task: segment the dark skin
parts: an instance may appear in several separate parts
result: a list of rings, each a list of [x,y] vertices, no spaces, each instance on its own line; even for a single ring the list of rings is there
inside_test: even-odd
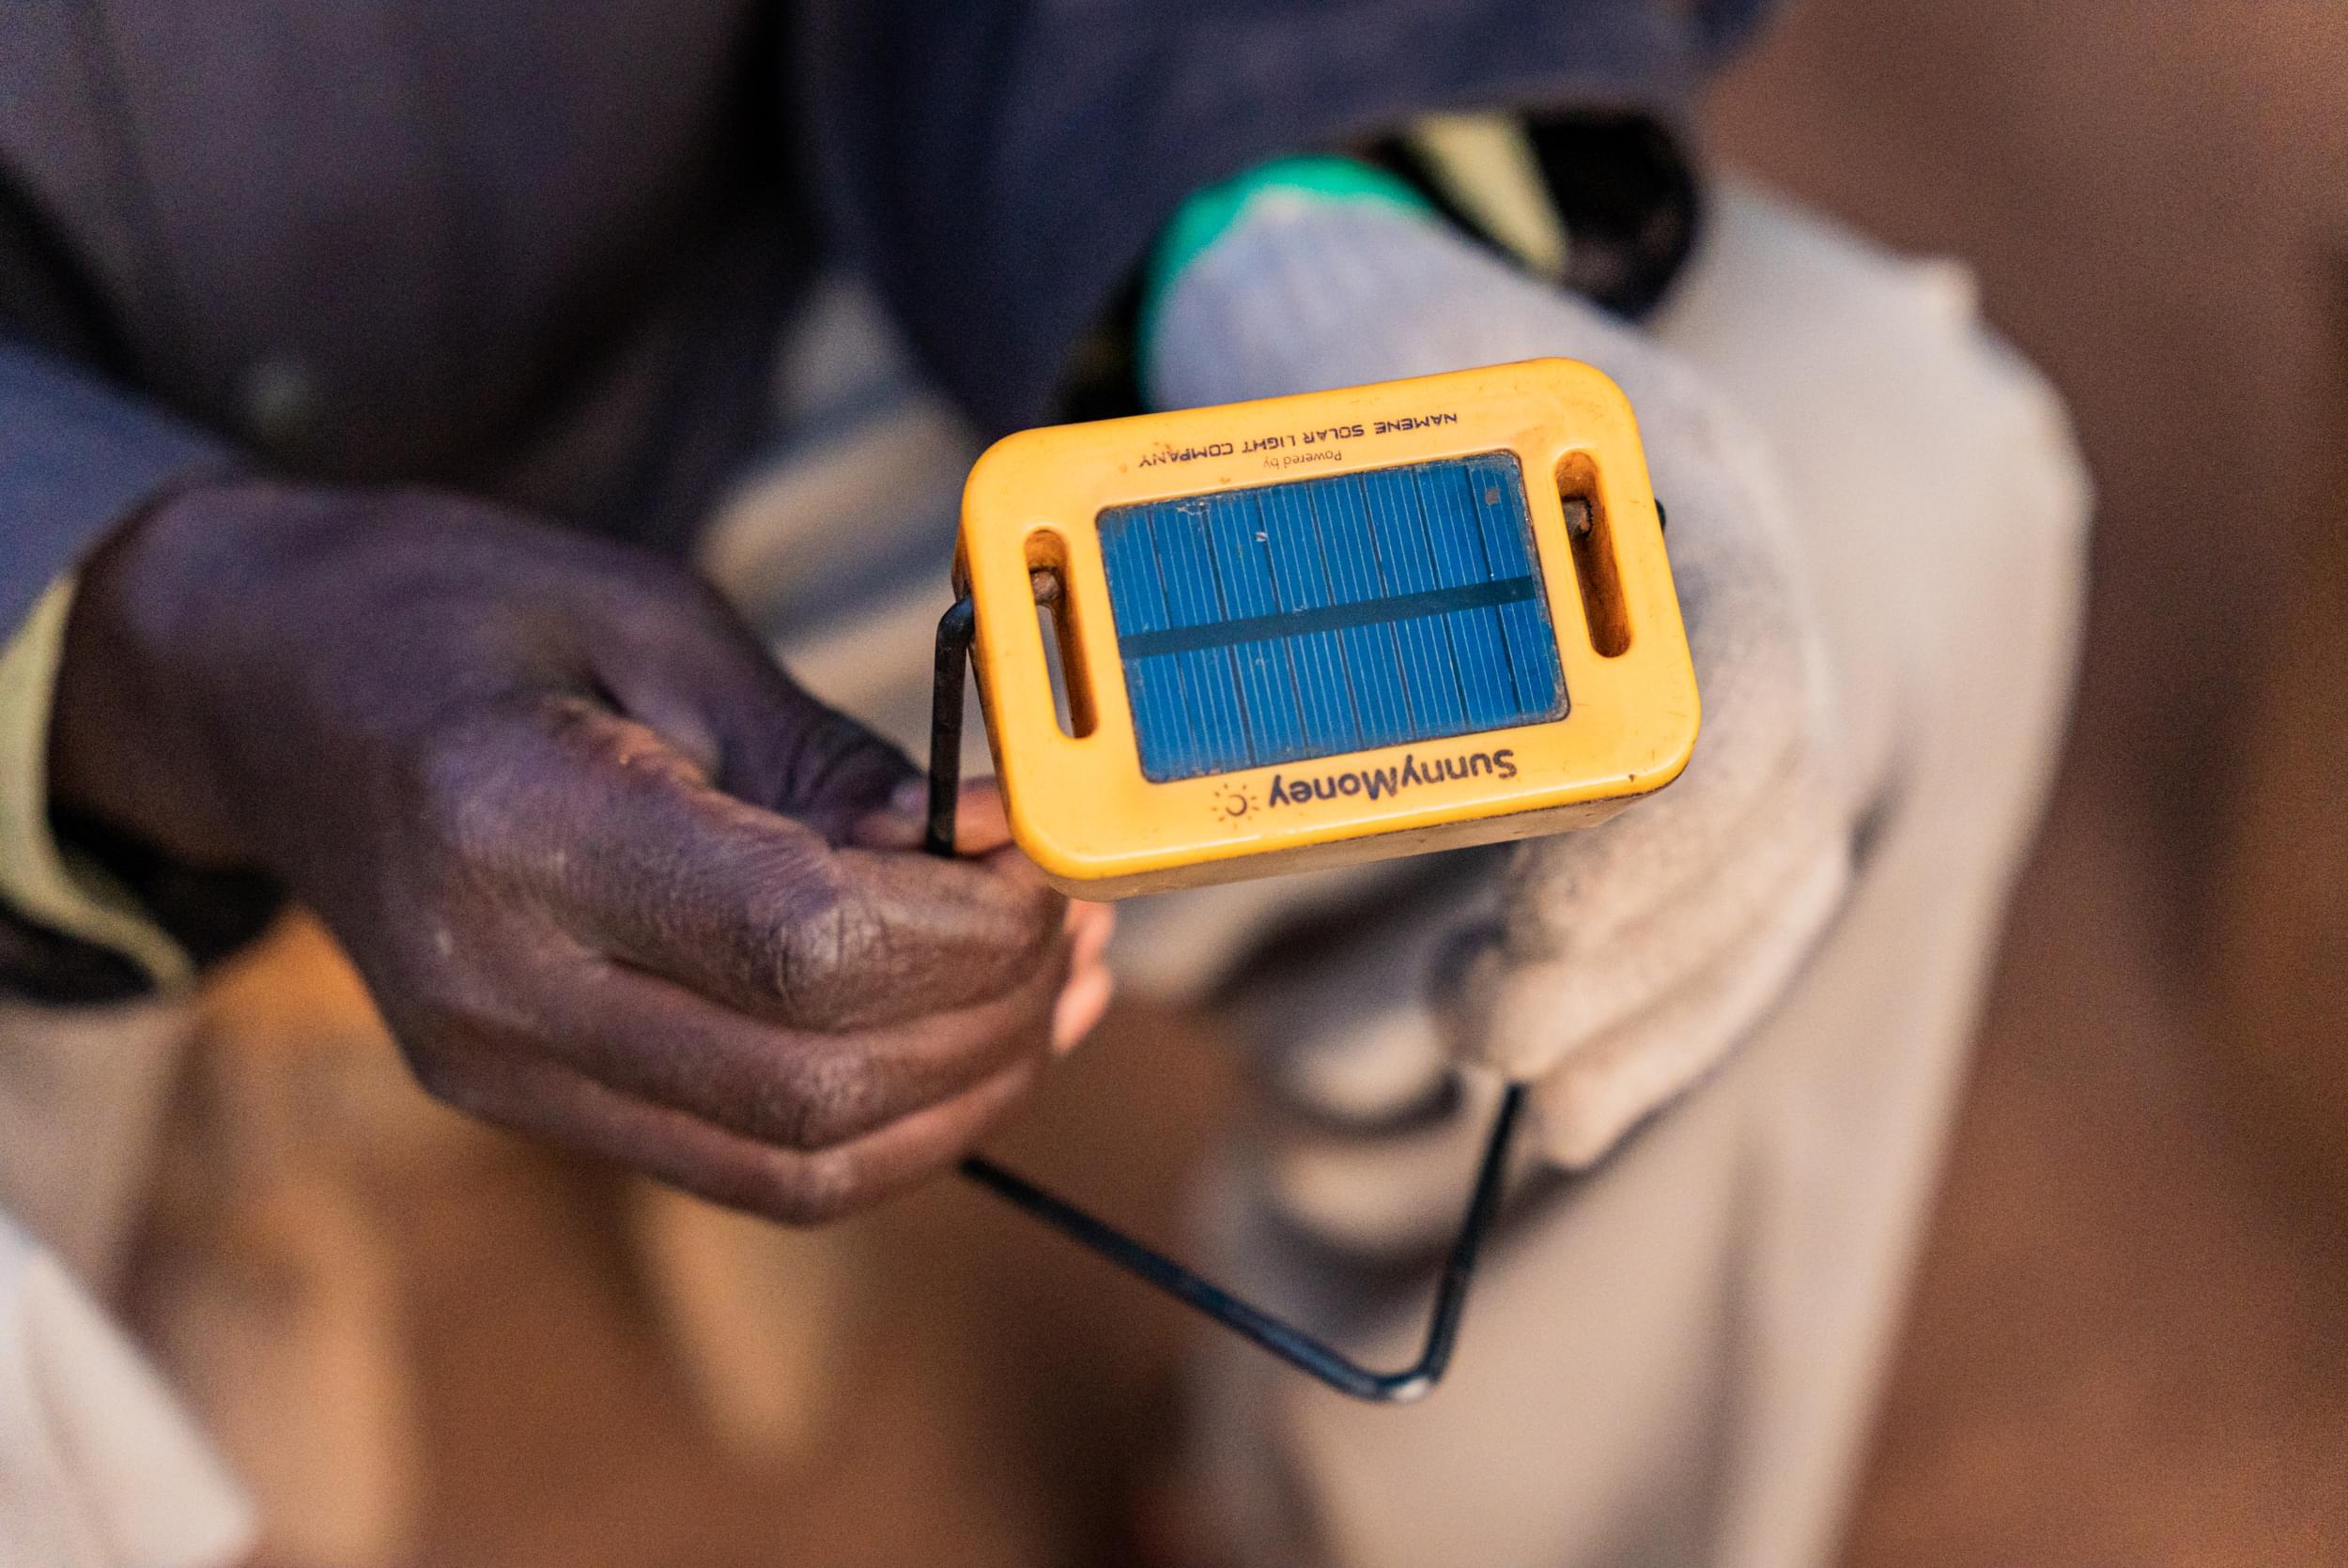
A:
[[[660,560],[442,493],[327,491],[253,482],[203,487],[164,502],[109,540],[81,571],[52,729],[51,783],[57,799],[193,863],[263,867],[322,918],[357,964],[421,1083],[438,1098],[487,1119],[620,1161],[718,1201],[793,1222],[817,1222],[877,1200],[953,1162],[1094,1022],[1107,999],[1105,909],[1065,902],[1010,845],[998,801],[983,786],[965,795],[959,860],[919,853],[919,776],[904,756],[794,685],[709,588]]]

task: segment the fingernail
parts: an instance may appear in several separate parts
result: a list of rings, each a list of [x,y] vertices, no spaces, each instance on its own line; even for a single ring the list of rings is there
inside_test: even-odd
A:
[[[891,793],[889,800],[890,808],[897,813],[909,816],[919,816],[926,813],[929,787],[927,778],[916,777],[900,784]]]

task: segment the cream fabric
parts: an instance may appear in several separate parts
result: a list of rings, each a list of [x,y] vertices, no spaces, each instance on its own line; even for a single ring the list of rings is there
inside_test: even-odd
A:
[[[240,1560],[254,1545],[253,1522],[244,1497],[206,1441],[186,1421],[175,1400],[54,1258],[0,1211],[0,1568],[215,1568]]]
[[[0,999],[0,1207],[52,1252],[84,1284],[102,1297],[116,1287],[153,1170],[157,1143],[195,1023],[194,1003],[183,995],[100,1007],[44,1007]]]

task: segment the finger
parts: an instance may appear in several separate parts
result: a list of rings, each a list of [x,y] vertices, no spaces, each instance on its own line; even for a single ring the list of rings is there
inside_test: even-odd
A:
[[[886,808],[861,817],[850,831],[849,841],[861,848],[910,851],[924,847],[927,832],[927,781],[924,777],[902,785]],[[954,843],[957,854],[975,857],[1012,842],[1006,808],[996,782],[988,778],[964,782],[957,795]]]
[[[1064,925],[1072,940],[1074,965],[1080,968],[1098,961],[1104,956],[1114,933],[1116,919],[1115,907],[1110,904],[1071,899]]]
[[[1114,906],[1072,900],[1064,925],[1072,943],[1069,975],[1054,1012],[1052,1040],[1055,1054],[1065,1054],[1091,1032],[1105,1011],[1114,991],[1114,978],[1105,962],[1105,952],[1114,929]]]
[[[496,852],[534,884],[558,922],[580,942],[744,1012],[799,1028],[831,1031],[869,1028],[973,1005],[1009,992],[1034,975],[1062,940],[1063,901],[1014,851],[955,862],[912,853],[834,849],[813,829],[711,789],[649,732],[615,715],[582,706],[565,711],[553,745],[571,764],[568,788],[538,787],[508,815],[521,844]]]
[[[974,780],[964,786],[958,796],[955,839],[956,853],[964,855],[981,855],[1013,842],[1006,803],[994,778]]]
[[[807,822],[831,841],[840,841],[855,820],[887,802],[897,787],[917,775],[910,761],[892,745],[813,697],[793,680],[742,622],[715,593],[702,589],[691,601],[646,626],[642,641],[596,671],[625,715],[669,736],[704,765],[717,789],[757,807]]]
[[[813,1151],[837,1146],[965,1092],[1019,1061],[1045,1056],[1073,979],[1064,952],[1011,992],[966,1008],[875,1030],[832,1033],[793,1030],[734,1012],[667,980],[589,955],[540,975],[519,1047],[551,1055],[609,1086],[777,1146]]]
[[[1104,965],[1096,965],[1075,972],[1060,993],[1053,1015],[1052,1048],[1056,1056],[1070,1053],[1096,1026],[1105,1012],[1113,992],[1113,976]]]
[[[873,937],[806,977],[801,989],[817,996],[819,1012],[862,1019],[880,1007],[895,1018],[969,1004],[1018,983],[1046,953],[1069,945],[1065,900],[1019,851],[1006,846],[976,858],[948,862],[919,854],[842,851],[837,857],[851,903],[872,922]],[[884,976],[887,994],[868,993],[873,976]]]
[[[440,1097],[476,1116],[637,1169],[717,1203],[792,1224],[819,1224],[887,1198],[949,1166],[978,1142],[1031,1086],[1043,1068],[1040,1061],[1022,1060],[964,1093],[848,1144],[816,1152],[780,1148],[728,1130],[683,1111],[643,1100],[546,1058],[517,1056],[471,1063],[461,1081],[440,1086]]]
[[[852,719],[792,688],[791,716],[774,714],[748,737],[732,736],[718,782],[731,794],[814,826],[831,842],[844,842],[855,822],[889,800],[903,786],[919,782],[919,774],[904,754]]]

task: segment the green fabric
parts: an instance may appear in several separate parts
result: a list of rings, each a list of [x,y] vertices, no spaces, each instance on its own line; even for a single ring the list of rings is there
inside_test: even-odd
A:
[[[1189,197],[1166,227],[1145,267],[1137,327],[1136,353],[1147,379],[1148,363],[1155,352],[1155,331],[1160,304],[1182,273],[1225,236],[1236,228],[1259,201],[1272,197],[1338,203],[1362,202],[1434,215],[1432,205],[1405,180],[1368,162],[1332,155],[1304,155],[1274,160]]]

